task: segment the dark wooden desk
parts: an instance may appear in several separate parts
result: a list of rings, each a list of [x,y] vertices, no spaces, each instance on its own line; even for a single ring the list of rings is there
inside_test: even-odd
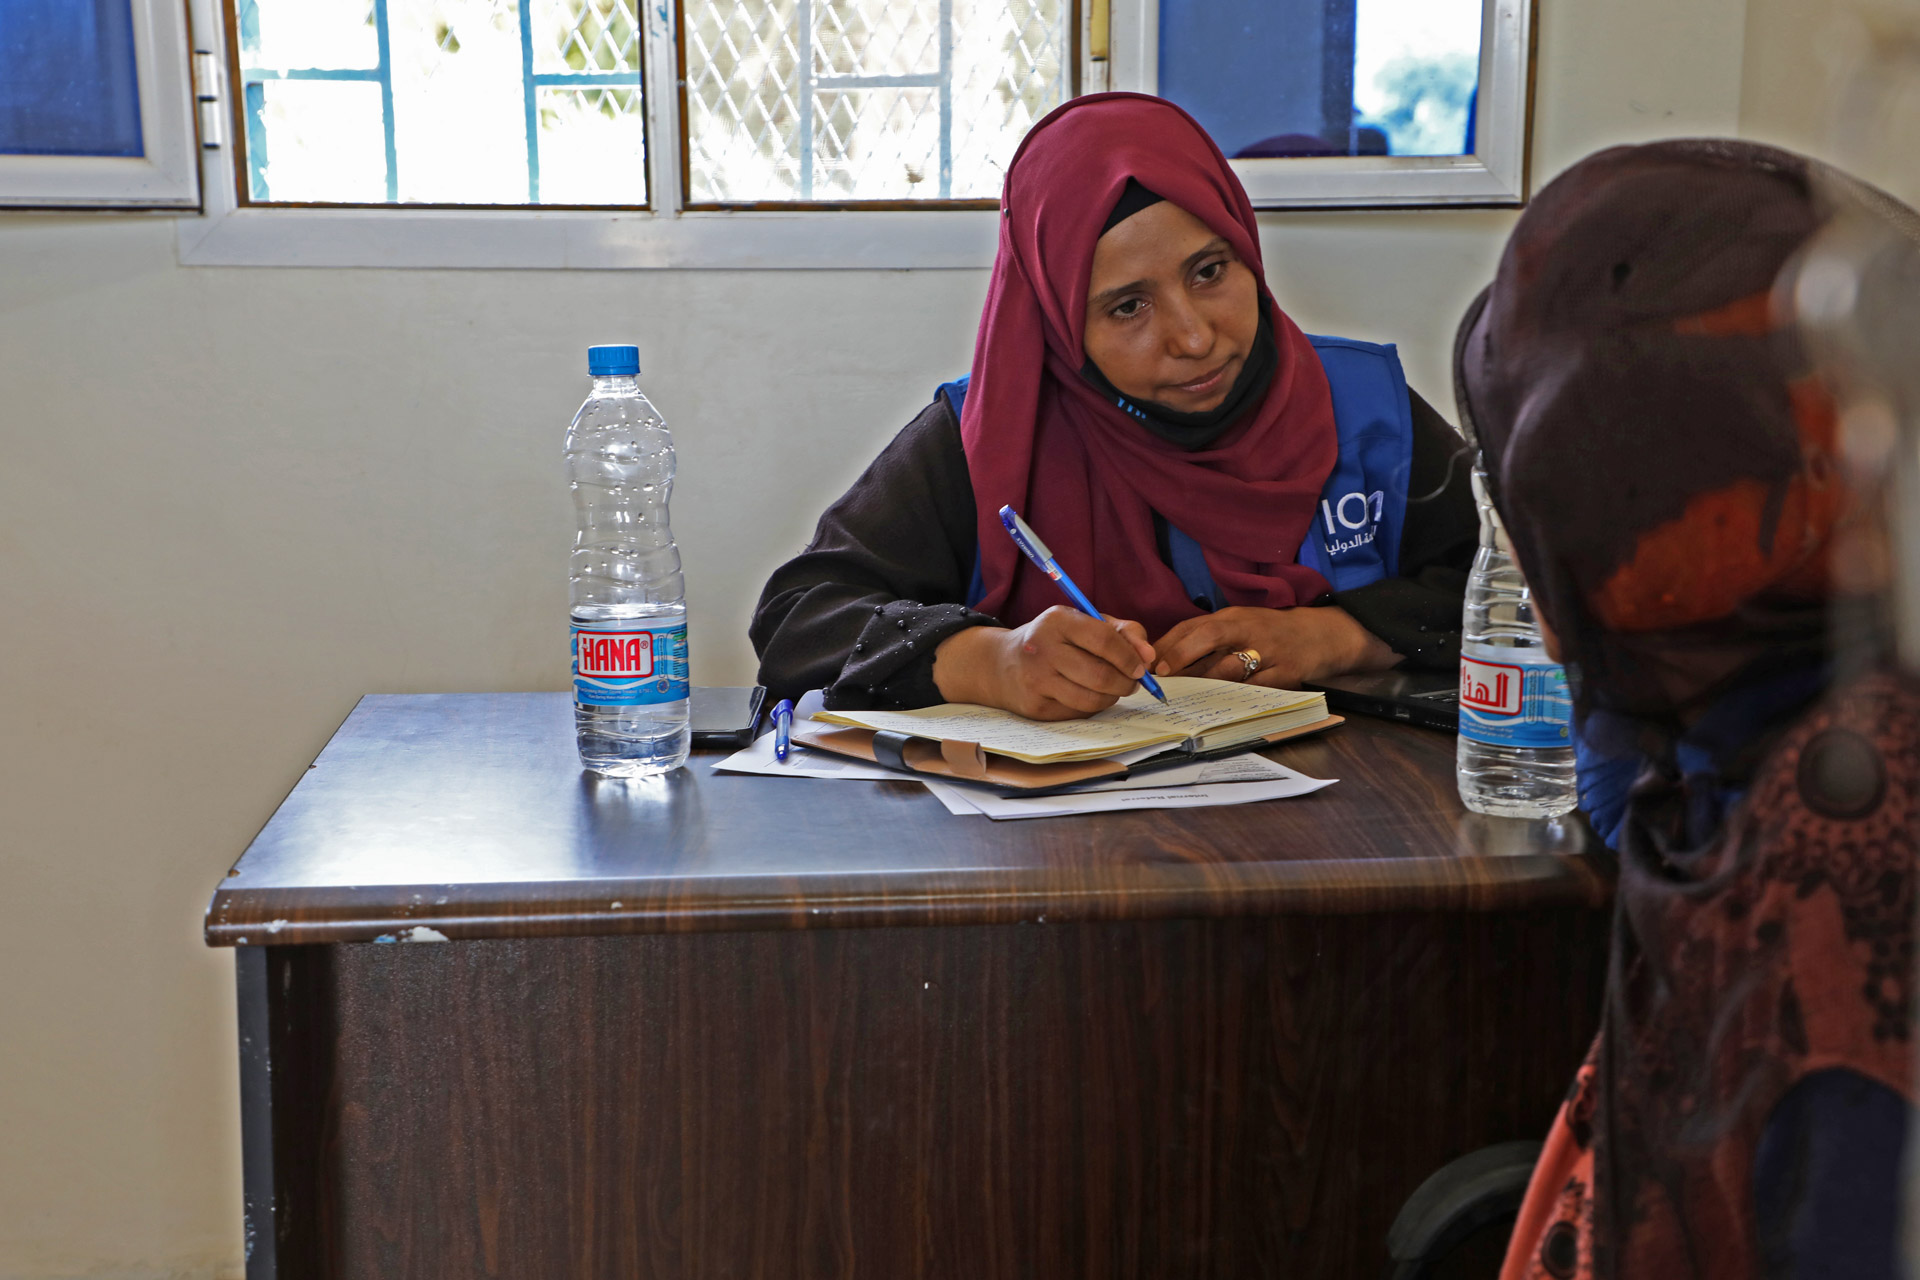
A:
[[[1462,826],[1448,736],[1365,720],[1278,750],[1275,758],[1341,784],[1309,797],[1244,807],[998,823],[950,816],[919,785],[766,779],[713,773],[708,755],[666,779],[613,783],[579,771],[565,694],[365,698],[213,896],[205,936],[237,952],[249,1277],[947,1277],[1376,1277],[1391,1216],[1426,1173],[1485,1143],[1542,1135],[1597,1022],[1611,870],[1578,846],[1492,858],[1462,855],[1489,832]]]

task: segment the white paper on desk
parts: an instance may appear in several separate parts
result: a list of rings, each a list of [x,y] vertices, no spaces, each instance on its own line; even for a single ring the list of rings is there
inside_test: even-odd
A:
[[[1163,789],[1174,786],[1300,779],[1304,776],[1259,754],[1244,752],[1216,760],[1200,761],[1147,771],[1122,779],[1084,784],[1062,794],[1080,795],[1095,792],[1147,789]]]
[[[1300,779],[1304,776],[1261,755],[1249,752],[1211,761],[1202,761],[1144,772],[1128,778],[1084,784],[1055,794],[1055,799],[1101,792],[1150,789],[1157,790],[1178,786]],[[983,812],[971,802],[973,796],[996,793],[980,787],[923,779],[953,814],[969,814]]]
[[[806,749],[797,743],[793,744],[786,763],[779,762],[774,755],[774,734],[767,733],[756,739],[751,745],[716,763],[713,770],[771,776],[817,778],[848,780],[908,780],[905,775],[870,763]]]
[[[988,789],[925,779],[926,785],[952,814],[978,813],[999,820],[1158,808],[1214,807],[1301,796],[1323,788],[1338,780],[1316,780],[1257,755],[1250,754],[1161,770],[1138,777],[1093,785],[1073,791],[1034,797],[1004,796]]]
[[[971,798],[971,789],[932,780],[924,780],[928,791],[954,816],[984,816],[981,810],[973,805]]]

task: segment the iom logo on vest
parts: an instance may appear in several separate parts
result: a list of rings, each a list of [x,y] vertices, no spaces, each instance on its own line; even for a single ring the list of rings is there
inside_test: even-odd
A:
[[[1351,491],[1334,500],[1323,498],[1320,503],[1325,534],[1324,543],[1330,559],[1373,543],[1384,512],[1384,492],[1377,490],[1370,493]]]
[[[1461,662],[1461,682],[1460,699],[1462,706],[1486,715],[1501,716],[1518,716],[1522,709],[1524,671],[1520,666],[1487,662],[1462,656]]]

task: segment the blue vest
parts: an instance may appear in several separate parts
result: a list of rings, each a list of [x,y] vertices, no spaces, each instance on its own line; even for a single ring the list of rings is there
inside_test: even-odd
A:
[[[1318,570],[1337,591],[1347,591],[1396,574],[1411,470],[1412,425],[1409,395],[1395,347],[1341,338],[1308,335],[1324,366],[1331,390],[1338,445],[1337,461],[1322,490],[1316,517],[1296,556],[1298,562]],[[1169,559],[1188,596],[1217,610],[1225,604],[1197,541],[1168,524]],[[958,420],[964,404],[970,375],[938,387]],[[985,596],[977,554],[967,604],[974,605]]]

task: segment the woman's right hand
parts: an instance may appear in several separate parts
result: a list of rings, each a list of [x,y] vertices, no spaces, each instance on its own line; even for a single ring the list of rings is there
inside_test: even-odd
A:
[[[1108,618],[1096,619],[1067,606],[1053,606],[1020,628],[970,627],[949,637],[935,649],[934,681],[945,701],[998,707],[1035,720],[1061,720],[1087,717],[1108,707],[1138,687],[1137,681],[1155,655],[1142,627],[1136,622]]]

